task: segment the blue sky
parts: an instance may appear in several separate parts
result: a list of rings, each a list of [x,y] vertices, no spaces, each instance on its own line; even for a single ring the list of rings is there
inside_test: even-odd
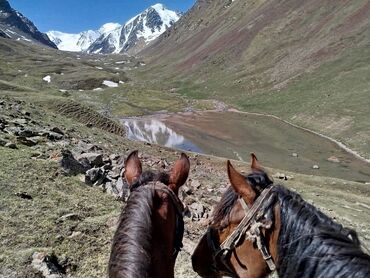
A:
[[[187,11],[195,2],[195,0],[158,0],[154,1],[146,0],[8,0],[11,6],[33,21],[40,31],[45,32],[51,30],[56,30],[64,32],[75,33],[90,29],[97,29],[106,22],[116,22],[121,24],[153,4],[160,3],[164,4],[168,9],[182,11]]]

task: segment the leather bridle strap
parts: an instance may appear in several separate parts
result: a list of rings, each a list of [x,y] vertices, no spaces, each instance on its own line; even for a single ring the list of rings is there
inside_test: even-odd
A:
[[[176,224],[175,237],[174,250],[173,255],[175,259],[183,246],[182,242],[184,230],[184,223],[183,219],[184,215],[184,206],[180,199],[178,197],[173,191],[173,190],[164,184],[156,182],[155,183],[151,183],[145,186],[148,186],[155,190],[163,192],[169,195],[176,210]]]
[[[270,196],[270,192],[272,191],[274,186],[272,186],[260,192],[261,194],[254,203],[252,207],[249,209],[243,198],[239,199],[242,206],[246,213],[246,214],[237,227],[229,236],[220,246],[219,250],[222,255],[226,256],[228,252],[235,248],[241,239],[243,235],[245,235],[255,221],[263,215],[258,215],[264,212],[260,210],[266,199]],[[271,256],[268,251],[260,232],[259,227],[257,227],[251,232],[256,233],[257,243],[258,248],[271,271],[275,270],[276,268]]]

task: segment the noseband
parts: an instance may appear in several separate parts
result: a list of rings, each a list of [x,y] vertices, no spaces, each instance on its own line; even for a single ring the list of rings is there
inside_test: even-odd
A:
[[[256,242],[258,248],[271,271],[275,271],[276,267],[266,245],[265,239],[260,229],[263,228],[270,228],[272,224],[271,221],[265,221],[262,219],[265,213],[262,207],[266,200],[274,198],[274,195],[270,194],[274,187],[273,185],[262,191],[260,195],[254,203],[250,210],[243,198],[238,198],[245,212],[245,215],[237,227],[221,244],[216,244],[212,232],[216,229],[209,227],[206,233],[207,243],[212,251],[213,263],[212,268],[214,272],[233,277],[237,277],[234,271],[227,262],[230,257],[233,250],[245,240],[251,240],[252,242]],[[226,269],[221,271],[219,266],[220,266]]]
[[[170,197],[175,208],[176,214],[176,224],[175,228],[174,247],[173,257],[176,259],[178,254],[183,246],[182,242],[184,231],[184,223],[183,219],[184,211],[184,206],[180,199],[178,197],[169,187],[164,184],[160,182],[151,182],[147,184],[142,186],[137,186],[133,187],[130,191],[131,192],[140,187],[145,187],[150,188],[153,190],[162,192],[166,193]]]

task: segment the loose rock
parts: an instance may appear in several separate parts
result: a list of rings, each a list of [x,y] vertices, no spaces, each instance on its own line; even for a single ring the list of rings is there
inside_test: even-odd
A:
[[[337,157],[333,156],[329,157],[327,160],[330,162],[336,163],[340,163],[340,161]]]
[[[58,222],[63,222],[67,220],[75,221],[80,220],[80,218],[78,214],[72,213],[68,213],[70,214],[66,214],[58,218]]]
[[[29,146],[33,146],[37,145],[38,142],[32,139],[22,136],[18,136],[17,138],[17,142],[24,145]]]
[[[191,182],[191,186],[196,189],[199,189],[201,185],[201,183],[197,180],[192,180]]]
[[[49,140],[53,141],[57,141],[63,139],[63,135],[55,132],[49,131],[51,132],[46,132],[46,136]]]
[[[70,151],[66,149],[65,149],[63,150],[62,151],[62,158],[60,162],[61,167],[62,167],[65,174],[70,175],[85,174],[86,171],[91,168],[85,166],[75,159]]]
[[[33,199],[31,195],[30,195],[25,192],[18,192],[20,193],[15,193],[15,195],[23,199],[31,200]]]
[[[5,148],[6,147],[13,149],[17,149],[17,148],[16,144],[12,143],[13,142],[9,142],[5,144]]]
[[[66,270],[63,266],[62,267],[58,261],[58,259],[54,254],[50,254],[50,255],[45,253],[35,252],[32,256],[32,264],[31,264],[33,268],[42,274],[43,277],[48,278],[58,278],[65,277],[66,271]]]
[[[58,127],[53,127],[53,128],[49,130],[55,133],[59,133],[58,134],[64,135],[64,132]]]
[[[8,142],[0,138],[0,146],[4,147],[7,143]]]
[[[190,205],[190,209],[192,213],[192,219],[195,220],[200,220],[203,216],[205,212],[205,208],[202,204],[195,202]]]
[[[100,167],[104,165],[103,158],[102,154],[96,153],[83,153],[76,159],[80,162],[84,160],[85,161],[87,160],[90,165],[90,166],[95,167]]]
[[[85,179],[85,183],[89,185],[92,185],[104,177],[104,171],[102,169],[98,168],[93,168],[87,171],[86,170]]]

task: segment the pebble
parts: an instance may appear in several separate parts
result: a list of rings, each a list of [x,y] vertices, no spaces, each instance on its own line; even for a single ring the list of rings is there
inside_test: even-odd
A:
[[[75,221],[80,220],[80,218],[78,214],[72,213],[68,213],[70,214],[66,214],[58,218],[58,221],[63,222],[67,220]]]
[[[17,149],[17,147],[15,143],[9,142],[5,144],[5,148],[6,147],[13,149]]]

